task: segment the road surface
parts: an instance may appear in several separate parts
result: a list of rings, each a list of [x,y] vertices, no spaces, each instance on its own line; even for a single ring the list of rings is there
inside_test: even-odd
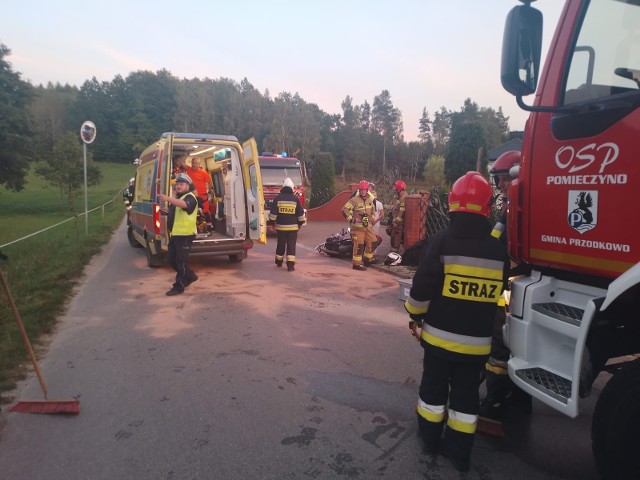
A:
[[[589,417],[570,420],[536,402],[532,417],[515,417],[507,425],[505,439],[477,435],[470,473],[461,476],[444,458],[423,456],[416,435],[415,413],[422,351],[409,334],[396,277],[378,270],[352,271],[349,261],[322,256],[313,251],[316,245],[343,226],[335,221],[307,225],[300,234],[295,273],[274,267],[274,239],[251,250],[247,260],[235,265],[224,258],[191,262],[201,278],[178,297],[165,297],[174,276],[169,268],[147,269],[144,251],[127,245],[124,225],[86,271],[86,275],[40,362],[52,398],[79,397],[81,412],[78,416],[35,415],[2,411],[0,421],[0,478],[24,480],[149,479],[451,479],[596,479],[590,451]],[[12,393],[16,400],[42,399],[36,379],[31,377]]]

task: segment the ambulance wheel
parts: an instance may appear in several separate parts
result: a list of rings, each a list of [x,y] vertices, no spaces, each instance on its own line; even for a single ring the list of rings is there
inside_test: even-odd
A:
[[[239,254],[235,254],[233,255],[229,255],[229,258],[232,263],[238,263],[242,262],[243,258],[243,256]]]
[[[640,478],[640,458],[638,454],[638,431],[640,431],[640,360],[635,360],[621,368],[609,381],[603,390],[595,407],[592,424],[592,449],[597,467],[603,479]]]
[[[142,248],[142,246],[136,239],[133,234],[133,230],[131,226],[128,226],[127,231],[127,238],[129,243],[131,247],[136,248]]]
[[[147,239],[146,246],[147,265],[152,268],[160,267],[164,265],[164,255],[160,254],[152,254],[150,243]]]

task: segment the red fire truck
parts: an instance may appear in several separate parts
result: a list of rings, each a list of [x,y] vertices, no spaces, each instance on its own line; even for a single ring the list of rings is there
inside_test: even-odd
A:
[[[263,190],[265,202],[265,211],[267,215],[270,210],[275,198],[280,192],[285,178],[290,178],[294,185],[294,193],[298,196],[302,206],[306,210],[306,201],[304,183],[304,173],[302,163],[299,159],[293,157],[289,157],[285,154],[277,155],[270,152],[263,152],[258,158],[258,162],[261,169]]]
[[[640,305],[640,222],[635,212],[640,191],[640,161],[638,157],[640,120],[640,1],[636,0],[566,0],[543,70],[539,71],[543,15],[526,1],[512,9],[507,18],[502,55],[501,81],[505,89],[515,96],[520,107],[531,112],[525,127],[520,167],[509,193],[508,233],[509,253],[515,261],[530,266],[532,274],[512,279],[508,318],[503,333],[512,353],[508,372],[516,384],[535,398],[572,417],[579,415],[581,400],[590,395],[595,377],[604,370],[613,374],[600,395],[592,420],[592,443],[598,469],[605,478],[640,478]],[[535,93],[534,102],[525,103],[521,97]]]

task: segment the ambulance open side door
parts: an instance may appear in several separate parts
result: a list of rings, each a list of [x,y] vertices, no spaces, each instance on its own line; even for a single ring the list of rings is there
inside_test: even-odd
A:
[[[256,141],[253,137],[243,143],[243,159],[242,164],[247,202],[247,208],[249,223],[249,235],[252,240],[265,244],[267,240],[264,204],[264,198],[262,180],[261,174],[258,162],[258,153]]]

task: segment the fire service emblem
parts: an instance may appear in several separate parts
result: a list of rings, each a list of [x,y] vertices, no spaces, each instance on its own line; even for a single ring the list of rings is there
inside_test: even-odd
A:
[[[598,199],[598,191],[576,191],[570,190],[568,193],[568,224],[577,231],[582,234],[596,227],[597,223]]]

